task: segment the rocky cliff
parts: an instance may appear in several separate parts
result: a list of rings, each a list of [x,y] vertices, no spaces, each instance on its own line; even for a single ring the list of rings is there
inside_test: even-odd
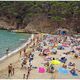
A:
[[[75,21],[71,20],[67,20],[69,19],[65,20],[58,21],[52,20],[47,18],[47,16],[40,16],[42,17],[38,17],[28,24],[25,29],[27,33],[28,32],[36,32],[34,33],[38,32],[51,33],[57,32],[55,31],[59,29],[59,28],[63,28],[64,30],[64,28],[68,30],[72,33],[77,33],[78,32],[79,34],[80,30],[79,32],[80,28],[80,22],[79,24],[80,20],[73,20]],[[77,25],[78,27],[76,30]]]
[[[79,20],[77,21],[78,20],[72,21],[74,20],[67,20],[69,19],[65,20],[57,21],[49,19],[47,16],[41,15],[40,16],[34,17],[32,21],[31,21],[25,26],[24,26],[23,30],[24,28],[24,32],[35,33],[43,32],[46,33],[53,33],[57,31],[55,30],[58,30],[60,28],[64,28],[70,31],[71,32],[77,33],[77,30],[79,33],[80,27],[80,21]],[[11,24],[11,23],[10,19],[9,21],[6,19],[0,19],[0,28],[5,29],[13,30],[17,29],[16,25],[16,22],[14,22],[15,24]],[[78,26],[78,29],[76,29],[76,26]]]
[[[75,1],[74,2],[72,1],[17,1],[19,2],[15,1],[0,1],[0,28],[9,29],[26,29],[22,31],[24,31],[32,33],[32,32],[36,33],[41,32],[45,32],[50,33],[54,32],[59,28],[65,28],[69,30],[71,32],[73,32],[80,33],[80,0],[79,2]]]

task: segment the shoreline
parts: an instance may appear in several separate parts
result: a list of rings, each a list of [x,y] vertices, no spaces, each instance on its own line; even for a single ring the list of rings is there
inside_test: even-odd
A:
[[[27,39],[26,43],[22,44],[22,46],[21,46],[16,49],[12,51],[7,55],[5,55],[1,58],[0,59],[0,71],[4,70],[7,66],[9,63],[14,63],[19,60],[19,59],[20,54],[18,53],[26,47],[28,47],[27,44],[29,44],[31,39],[33,38],[31,37],[35,34],[32,34],[28,40]],[[12,61],[12,59],[13,59],[13,60]],[[10,62],[7,62],[8,61]],[[4,65],[6,66],[3,66]]]

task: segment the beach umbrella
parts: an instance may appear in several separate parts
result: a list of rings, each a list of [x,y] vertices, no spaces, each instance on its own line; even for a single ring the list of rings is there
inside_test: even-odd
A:
[[[49,56],[44,57],[47,59],[51,59],[53,57]]]
[[[68,44],[64,43],[63,42],[62,46],[66,47],[70,46]]]
[[[49,49],[45,49],[43,52],[45,53],[43,54],[49,54],[50,52],[50,50]]]
[[[68,74],[69,72],[67,69],[63,68],[59,68],[58,71],[59,73]]]
[[[50,63],[54,65],[58,65],[62,63],[61,62],[57,60],[52,60]]]
[[[52,49],[51,52],[56,52],[57,50],[56,49]]]
[[[45,49],[44,52],[45,53],[50,53],[50,50],[49,49]]]

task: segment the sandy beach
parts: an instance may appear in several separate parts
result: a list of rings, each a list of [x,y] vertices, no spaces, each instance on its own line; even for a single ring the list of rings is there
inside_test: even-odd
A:
[[[21,69],[20,58],[20,52],[17,52],[17,53],[9,57],[0,63],[0,79],[23,79],[23,74],[27,74],[27,69],[23,68],[24,69]],[[54,54],[55,55],[49,54],[49,57],[54,57],[55,59],[59,59],[63,56],[67,57],[67,59],[68,59],[66,63],[68,66],[68,64],[70,61],[75,63],[76,64],[76,68],[80,70],[80,65],[79,67],[80,63],[80,57],[79,59],[75,59],[72,54],[68,55],[64,55],[63,53],[69,51],[67,50],[57,50],[57,54],[56,55]],[[39,74],[38,69],[32,68],[30,72],[30,74],[28,78],[29,79],[54,79],[54,75],[56,74],[46,72],[44,73],[40,73]],[[40,52],[41,51],[36,50],[36,48],[38,44],[37,43],[35,47],[33,47],[34,49],[34,57],[33,64],[32,62],[33,67],[41,67],[39,66],[44,67],[45,59],[44,61],[45,57],[43,56],[39,56]],[[62,74],[58,72],[57,75],[56,79],[80,79],[80,72],[76,72],[78,73],[78,76],[72,76],[70,73],[66,74]],[[15,74],[13,76],[9,77],[8,78],[8,73],[7,75],[8,71],[7,68],[10,63],[12,63],[15,69]],[[57,69],[62,66],[62,64],[60,65],[54,65],[55,69]],[[28,46],[28,48],[26,48],[26,52],[29,48],[30,49],[30,48],[33,43],[32,44]],[[70,70],[69,67],[68,70]],[[28,58],[27,61],[28,63]],[[27,53],[28,55],[28,52]]]

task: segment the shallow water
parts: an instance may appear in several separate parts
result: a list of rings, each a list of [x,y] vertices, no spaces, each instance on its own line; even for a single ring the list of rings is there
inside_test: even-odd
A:
[[[8,47],[10,51],[14,50],[18,47],[22,45],[22,44],[26,42],[31,35],[31,34],[22,33],[18,33],[10,32],[6,30],[0,30],[0,57],[4,56],[6,52],[6,50]]]

